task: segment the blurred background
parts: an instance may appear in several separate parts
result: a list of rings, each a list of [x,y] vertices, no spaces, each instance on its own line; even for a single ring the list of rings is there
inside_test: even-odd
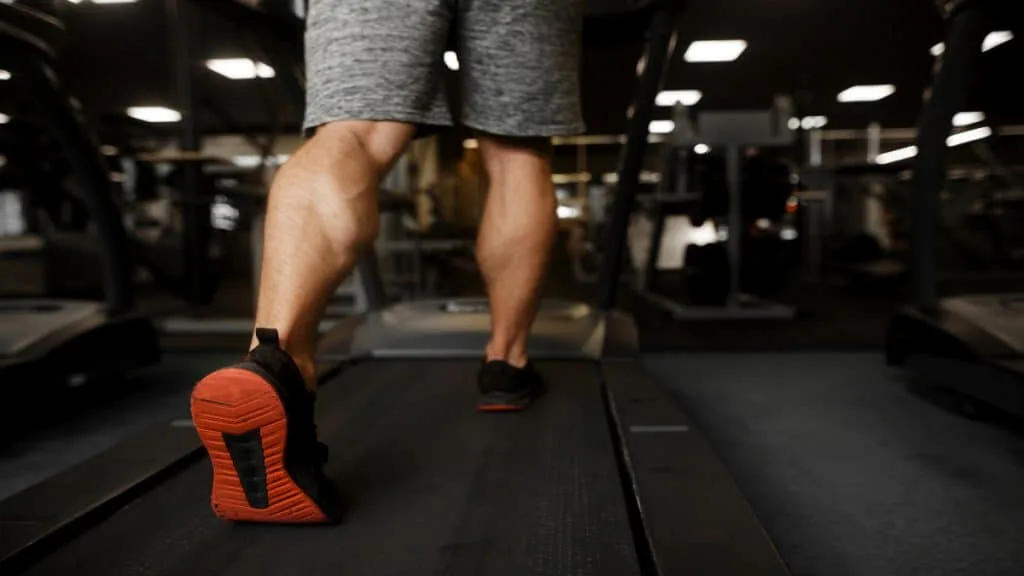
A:
[[[855,454],[896,437],[927,446],[937,439],[921,431],[943,429],[958,439],[937,442],[968,454],[987,442],[1002,487],[1023,480],[1019,428],[1007,414],[982,427],[972,420],[983,408],[944,394],[908,391],[882,360],[890,321],[900,309],[915,302],[913,232],[919,120],[948,36],[942,13],[931,0],[847,0],[782,2],[775,0],[688,1],[676,26],[677,46],[658,97],[624,253],[606,254],[609,222],[637,77],[645,65],[644,28],[626,15],[587,25],[581,75],[587,133],[553,140],[560,235],[545,294],[562,298],[592,300],[603,261],[623,258],[618,305],[635,315],[652,370],[697,382],[674,390],[717,444],[791,565],[812,573],[908,573],[893,568],[902,551],[891,548],[856,565],[828,558],[855,559],[825,545],[812,552],[796,544],[830,522],[846,527],[829,537],[886,547],[849,524],[872,500],[885,518],[900,497],[856,500],[848,468],[830,485],[834,449],[813,443],[841,420],[842,449]],[[36,422],[11,395],[6,403],[20,439],[0,451],[7,465],[0,491],[10,494],[117,441],[141,427],[178,413],[192,381],[214,365],[241,356],[248,342],[259,270],[266,192],[276,170],[302,142],[304,0],[0,0],[34,9],[56,20],[0,24],[29,27],[48,41],[52,79],[25,72],[0,50],[0,301],[114,301],[150,324],[162,361],[102,392],[76,393],[42,426],[21,427]],[[945,145],[948,161],[938,190],[934,286],[939,296],[1024,291],[1024,106],[1015,80],[1024,56],[1018,7],[996,3]],[[483,294],[472,251],[488,183],[472,132],[455,127],[416,140],[381,186],[382,225],[376,248],[385,289],[393,301]],[[816,504],[848,499],[849,505],[796,520],[755,470],[765,448],[758,439],[789,423],[802,430],[802,439],[778,440],[774,457],[815,470],[787,485],[793,495],[817,488],[812,478],[836,488]],[[339,289],[323,320],[323,328],[367,309],[360,277],[354,276]],[[87,189],[97,186],[97,173],[72,154],[101,158],[107,217],[119,221],[116,238],[105,238]],[[1024,567],[1020,553],[995,544],[963,549],[965,558],[987,555],[998,570]],[[895,467],[883,459],[860,466],[890,488]],[[779,370],[775,381],[736,373],[732,358],[741,358],[761,374]],[[438,55],[454,87],[458,81],[458,53]],[[1011,536],[1021,526],[1005,515],[989,529]],[[78,387],[73,377],[100,379],[84,371],[61,375],[60,389]],[[852,428],[871,428],[874,417],[879,427],[857,442],[844,436]],[[805,373],[813,366],[834,368],[835,382]],[[42,102],[43,83],[55,90],[64,103]],[[24,374],[0,382],[8,390],[24,386]],[[914,468],[913,481],[928,482],[930,472]],[[932,511],[950,492],[921,506]],[[729,189],[733,160],[740,183]],[[834,410],[833,419],[816,416],[817,409]],[[940,547],[931,539],[921,556]]]

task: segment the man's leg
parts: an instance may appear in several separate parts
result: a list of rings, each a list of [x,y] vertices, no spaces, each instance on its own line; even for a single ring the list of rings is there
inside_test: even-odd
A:
[[[311,390],[315,385],[314,354],[318,323],[330,296],[352,269],[360,251],[372,243],[377,231],[377,186],[412,137],[414,126],[396,122],[343,121],[325,125],[289,160],[276,177],[270,193],[264,240],[264,250],[255,327],[277,329],[282,348],[294,359]],[[252,348],[258,344],[254,334]]]
[[[486,351],[487,361],[502,360],[516,367],[524,367],[528,360],[526,350],[528,333],[536,311],[540,289],[556,233],[556,202],[551,176],[549,143],[544,140],[500,138],[480,136],[480,148],[490,181],[490,186],[477,243],[477,258],[487,288],[492,318],[492,335]]]
[[[317,441],[314,413],[315,368],[313,359],[317,324],[327,300],[353,266],[360,251],[373,241],[377,226],[377,185],[413,134],[412,125],[395,122],[341,121],[324,124],[278,173],[270,193],[264,241],[264,256],[253,345],[245,362],[213,372],[198,383],[190,396],[194,426],[209,454],[214,469],[211,502],[216,514],[224,519],[270,522],[317,523],[338,519],[341,507],[330,483],[322,472],[326,455]]]
[[[491,182],[477,247],[478,259],[486,284],[492,313],[492,333],[478,381],[481,395],[477,408],[488,411],[520,410],[530,405],[542,388],[541,378],[527,359],[527,337],[537,309],[538,294],[554,239],[557,214],[549,158],[549,136],[577,134],[584,130],[579,99],[579,65],[585,0],[478,0],[460,3],[459,55],[462,75],[463,124],[479,132],[480,147]]]

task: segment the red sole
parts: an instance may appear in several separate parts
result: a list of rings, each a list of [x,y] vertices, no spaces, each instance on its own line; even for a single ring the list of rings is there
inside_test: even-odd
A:
[[[485,412],[513,412],[525,410],[528,406],[522,406],[502,404],[489,404],[485,405],[478,405],[477,407],[478,411]]]
[[[191,397],[191,412],[196,430],[209,455],[213,470],[211,502],[214,513],[224,520],[278,523],[324,523],[329,519],[288,474],[284,464],[284,451],[287,440],[287,417],[284,407],[272,386],[257,374],[238,368],[226,368],[208,375],[194,387]],[[252,508],[247,499],[233,461],[224,440],[224,434],[240,435],[257,429],[262,443],[269,506],[265,508]]]

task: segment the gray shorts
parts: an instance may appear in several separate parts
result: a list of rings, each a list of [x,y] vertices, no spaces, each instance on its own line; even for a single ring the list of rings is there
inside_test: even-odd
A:
[[[349,119],[401,121],[423,125],[450,125],[454,122],[447,102],[445,50],[455,49],[459,63],[460,124],[483,132],[511,136],[576,135],[584,130],[579,99],[579,68],[582,20],[585,0],[309,0],[306,37],[307,95],[305,127],[310,129],[331,121]]]

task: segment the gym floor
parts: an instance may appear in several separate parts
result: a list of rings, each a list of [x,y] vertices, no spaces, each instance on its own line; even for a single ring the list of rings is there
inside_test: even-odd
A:
[[[931,576],[969,574],[973,576],[1024,573],[1024,550],[1019,541],[1024,529],[1024,436],[1020,429],[997,420],[971,421],[949,409],[948,400],[928,389],[904,382],[900,372],[887,367],[877,352],[775,352],[734,354],[718,353],[649,355],[645,364],[672,390],[710,440],[754,508],[794,575],[927,574]]]

